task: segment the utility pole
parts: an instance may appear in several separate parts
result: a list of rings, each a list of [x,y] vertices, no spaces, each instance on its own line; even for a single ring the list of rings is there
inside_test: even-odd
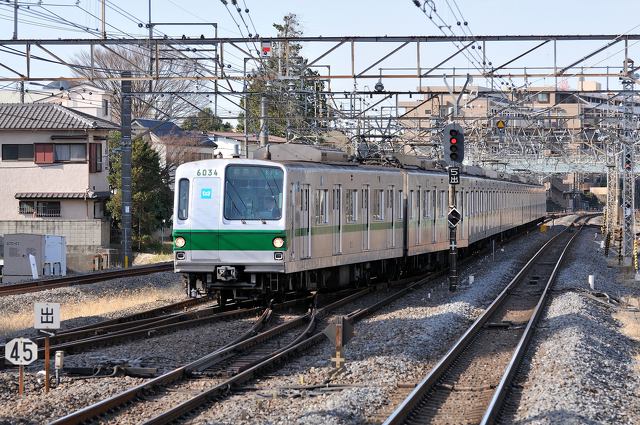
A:
[[[149,31],[149,38],[148,42],[149,52],[149,77],[153,76],[153,49],[152,45],[153,31],[153,26],[151,20],[151,0],[148,0],[148,24],[147,24]],[[153,82],[150,77],[148,91],[151,92],[153,91]]]
[[[622,161],[623,193],[623,200],[622,204],[623,208],[623,248],[622,253],[625,259],[625,265],[632,258],[635,237],[634,224],[635,209],[634,194],[635,175],[634,174],[634,142],[633,119],[634,97],[634,78],[632,71],[634,67],[634,63],[631,59],[627,58],[624,63],[624,70],[622,78],[623,94],[624,103],[623,108]]]
[[[14,0],[14,25],[13,40],[17,40],[18,36],[18,0]]]
[[[124,268],[128,268],[132,253],[131,248],[131,209],[132,205],[131,182],[131,170],[132,166],[131,161],[132,152],[131,129],[131,97],[132,81],[125,78],[131,78],[132,74],[130,71],[125,71],[121,73],[123,79],[121,83],[121,174],[122,189],[121,198],[122,218],[121,222],[122,228],[122,262]]]
[[[106,6],[105,4],[106,0],[101,0],[101,27],[102,37],[103,39],[107,39],[106,28]]]
[[[260,147],[265,147],[268,143],[268,136],[267,113],[267,97],[264,91],[261,95],[261,101],[260,126],[260,133],[259,137]]]

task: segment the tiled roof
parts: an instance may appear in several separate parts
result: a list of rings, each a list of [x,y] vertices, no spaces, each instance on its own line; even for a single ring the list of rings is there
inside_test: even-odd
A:
[[[184,136],[184,131],[180,127],[172,122],[163,120],[146,119],[142,119],[138,118],[133,120],[132,124],[135,125],[136,124],[154,134],[161,137],[168,136]]]
[[[23,193],[16,193],[15,196],[16,199],[106,199],[110,197],[110,193],[108,192],[36,192],[25,192]]]
[[[52,103],[0,103],[0,130],[77,130],[100,129],[115,130],[120,127],[114,123]]]

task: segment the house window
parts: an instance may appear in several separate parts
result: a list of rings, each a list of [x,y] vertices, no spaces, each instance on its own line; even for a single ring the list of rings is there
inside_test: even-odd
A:
[[[550,101],[550,97],[549,93],[538,93],[537,96],[537,101],[541,103],[549,103]]]
[[[90,147],[89,154],[89,172],[94,173],[101,172],[103,168],[102,157],[102,145],[99,143],[91,143],[89,147]]]
[[[93,218],[98,219],[104,218],[104,205],[103,201],[96,201],[98,202],[94,202],[94,211]]]
[[[86,144],[54,144],[54,158],[55,162],[82,162],[86,161]]]
[[[49,164],[54,162],[53,148],[53,144],[50,143],[46,144],[36,143],[35,146],[35,163],[40,164]]]
[[[105,117],[109,115],[109,100],[105,99],[103,99],[102,102],[102,113]]]
[[[34,201],[19,201],[19,214],[33,214],[34,212]]]
[[[350,189],[346,191],[346,219],[347,223],[353,223],[357,222],[358,217],[357,212],[357,196],[358,192],[357,189]]]
[[[328,189],[321,189],[316,191],[316,197],[315,202],[316,200],[316,224],[328,224],[328,213],[327,215],[328,207]]]
[[[34,161],[34,144],[2,144],[2,160],[7,161]]]
[[[19,214],[28,214],[33,215],[39,217],[60,217],[61,208],[59,201],[19,201]]]
[[[373,190],[372,204],[372,208],[373,220],[381,221],[384,220],[383,205],[384,207],[384,197],[383,193],[384,193],[382,189]]]

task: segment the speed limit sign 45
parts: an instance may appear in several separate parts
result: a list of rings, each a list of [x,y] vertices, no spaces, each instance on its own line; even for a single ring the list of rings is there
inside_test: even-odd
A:
[[[28,365],[37,360],[38,352],[37,344],[29,339],[25,338],[14,338],[5,345],[5,359],[15,365],[23,366]]]

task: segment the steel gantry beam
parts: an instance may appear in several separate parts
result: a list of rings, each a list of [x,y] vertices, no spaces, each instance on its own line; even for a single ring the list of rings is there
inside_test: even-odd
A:
[[[0,81],[97,80],[121,80],[121,73],[107,72],[96,67],[94,55],[102,49],[116,51],[117,46],[145,46],[150,62],[130,63],[134,73],[124,79],[134,81],[184,80],[197,82],[206,89],[166,91],[150,90],[133,94],[140,97],[165,94],[179,98],[211,95],[231,108],[244,108],[239,100],[255,94],[249,90],[251,80],[269,80],[277,86],[285,87],[291,76],[264,72],[247,72],[247,61],[254,61],[260,68],[266,62],[255,49],[258,42],[315,44],[314,59],[299,65],[305,75],[297,76],[296,89],[274,98],[289,101],[305,94],[301,80],[329,81],[329,90],[320,90],[317,94],[326,96],[328,109],[314,118],[325,125],[290,130],[302,139],[306,133],[313,138],[324,128],[339,129],[350,140],[368,140],[386,148],[392,138],[400,148],[424,149],[429,155],[437,157],[436,140],[439,126],[452,116],[440,104],[437,108],[424,106],[447,95],[462,96],[454,81],[468,81],[471,76],[485,82],[486,90],[469,90],[456,120],[463,123],[468,134],[469,160],[484,164],[508,161],[510,169],[523,168],[544,172],[562,172],[578,170],[604,173],[607,168],[606,144],[596,138],[592,128],[603,128],[620,116],[583,126],[587,119],[582,108],[571,114],[559,108],[558,102],[545,108],[532,107],[536,91],[528,88],[532,78],[556,78],[555,89],[565,96],[573,96],[581,103],[590,94],[608,98],[616,90],[608,87],[608,79],[619,78],[621,66],[606,62],[591,66],[585,63],[599,53],[612,54],[607,49],[623,41],[628,48],[636,44],[629,41],[640,40],[640,34],[601,34],[597,35],[508,35],[472,36],[377,36],[225,38],[213,37],[90,39],[30,39],[0,40],[0,66],[10,71],[11,75],[0,75]],[[607,78],[607,88],[590,90],[558,89],[556,80],[560,78]],[[603,45],[569,58],[557,57],[557,44],[564,42],[599,42]],[[84,71],[87,76],[56,76],[32,72],[35,61]],[[530,58],[532,52],[553,48],[554,63],[541,66],[515,66],[525,57]],[[55,48],[73,45],[89,49],[90,64],[80,64]],[[501,43],[511,43],[508,57],[501,60],[499,66],[492,66],[487,57],[487,48],[502,47]],[[394,43],[378,50],[384,53],[363,60],[357,47],[363,43]],[[192,61],[194,65],[184,72],[161,71],[161,61]],[[415,44],[415,64],[401,68],[388,66],[402,53],[403,65],[409,44]],[[383,78],[387,87],[380,92],[362,89],[363,81]],[[446,90],[422,87],[423,81],[440,81],[445,77],[454,84]],[[482,48],[482,64],[457,66],[463,56],[476,54]],[[496,134],[493,124],[497,118],[520,123],[507,127],[501,137]],[[496,100],[496,108],[479,116],[471,113],[481,101],[487,104]],[[348,90],[332,89],[331,80],[341,80],[354,86]],[[416,90],[397,90],[402,80],[415,82]],[[432,47],[434,42],[445,46],[436,54],[420,54]],[[603,113],[620,107],[620,98],[605,107]],[[30,53],[34,45],[47,54],[38,57]],[[245,67],[231,65],[239,53]],[[415,96],[425,96],[413,105],[407,103]],[[237,119],[240,114],[230,114],[220,118]],[[331,65],[319,65],[320,60],[333,60]],[[626,96],[633,103],[638,103],[632,92]],[[19,67],[7,59],[19,58]],[[182,118],[170,112],[166,117],[178,119]],[[509,89],[498,90],[501,84]],[[295,118],[289,116],[270,120]],[[230,49],[235,55],[225,54]]]

